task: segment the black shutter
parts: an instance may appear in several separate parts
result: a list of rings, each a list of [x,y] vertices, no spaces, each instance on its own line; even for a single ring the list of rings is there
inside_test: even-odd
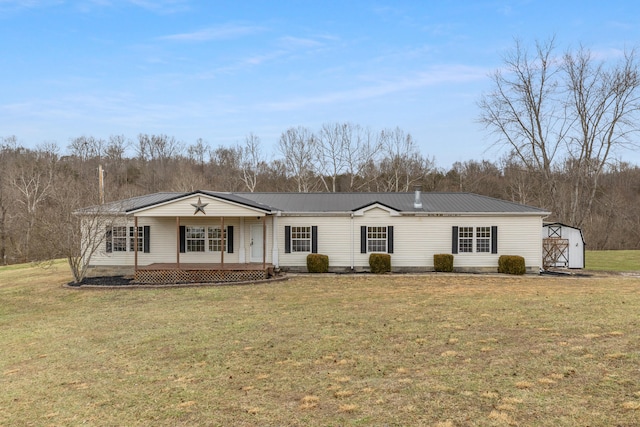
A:
[[[181,226],[179,227],[180,241],[179,243],[180,247],[180,253],[185,253],[186,249],[186,228],[185,226]]]
[[[365,226],[361,226],[361,245],[360,252],[363,253],[367,253],[367,227]]]
[[[388,226],[387,229],[387,251],[390,255],[394,253],[394,227],[392,226]]]
[[[112,227],[108,226],[107,225],[105,233],[106,251],[108,253],[112,253]]]
[[[491,253],[493,254],[497,254],[498,252],[498,227],[496,226],[492,226],[491,229]]]
[[[315,254],[316,253],[318,253],[318,246],[317,242],[318,238],[318,227],[316,226],[312,226],[311,229],[311,252]]]
[[[289,226],[285,226],[285,253],[291,253],[291,227]]]
[[[452,254],[457,254],[458,252],[458,226],[453,226],[452,229]]]
[[[146,253],[150,253],[150,226],[144,226],[143,229],[143,252]]]
[[[232,226],[227,226],[226,238],[227,240],[227,253],[232,254],[234,251],[233,240],[234,242],[234,227]]]

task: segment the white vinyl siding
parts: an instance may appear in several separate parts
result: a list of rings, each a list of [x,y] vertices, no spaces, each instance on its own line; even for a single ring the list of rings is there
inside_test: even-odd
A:
[[[524,257],[527,268],[534,270],[542,265],[542,217],[538,215],[512,215],[508,214],[484,215],[465,215],[403,216],[379,206],[352,213],[309,215],[296,215],[284,213],[277,217],[277,241],[280,266],[305,268],[308,251],[285,253],[285,226],[296,227],[306,230],[313,226],[318,226],[317,253],[328,255],[330,268],[347,268],[353,265],[357,270],[368,269],[369,253],[360,253],[360,239],[361,227],[393,227],[393,240],[392,269],[408,267],[428,270],[433,267],[433,254],[452,252],[452,226],[473,228],[474,252],[454,254],[454,267],[462,269],[484,268],[497,270],[497,260],[500,255],[519,255]],[[191,203],[197,203],[197,197],[176,202],[184,207],[165,205],[138,213],[138,227],[151,226],[150,253],[138,252],[138,266],[162,262],[175,263],[178,257],[182,263],[220,262],[222,255],[227,263],[239,262],[239,253],[243,252],[245,262],[249,262],[251,225],[262,227],[263,221],[260,213],[250,209],[233,205],[229,207],[217,206],[222,210],[238,213],[237,217],[224,215],[224,227],[233,226],[234,252],[230,253],[209,250],[209,227],[221,227],[221,217],[213,214],[217,201],[201,196],[202,202],[210,204],[205,208],[207,215],[195,214]],[[134,225],[134,218],[118,218],[115,225],[124,229],[125,251],[106,252],[104,243],[92,258],[91,265],[134,265],[134,253],[129,250],[129,231]],[[202,227],[205,232],[205,251],[179,253],[179,226]],[[273,250],[272,217],[266,220],[266,262],[271,263]],[[494,225],[498,231],[498,254],[491,253],[491,236],[486,233]],[[179,223],[168,213],[183,211]],[[304,231],[300,236],[301,242],[306,240]],[[300,243],[300,249],[306,249],[306,243]],[[157,217],[147,216],[153,213],[162,214]],[[103,235],[106,224],[100,224]]]
[[[173,217],[210,218],[210,219],[222,217],[253,217],[264,216],[264,212],[246,206],[212,198],[203,195],[184,198],[178,201],[173,201],[138,212],[135,216],[144,217]],[[192,204],[197,204],[199,197],[202,204],[208,204],[203,208],[206,215],[200,212],[194,215],[196,209]]]

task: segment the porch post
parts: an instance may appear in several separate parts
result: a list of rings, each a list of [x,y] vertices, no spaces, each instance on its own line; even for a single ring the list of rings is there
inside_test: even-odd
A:
[[[138,240],[139,236],[138,229],[138,217],[134,215],[134,231],[135,229],[134,236],[134,272],[137,272],[138,266]]]
[[[277,227],[277,217],[280,212],[278,212],[272,216],[272,239],[273,243],[272,248],[272,262],[275,268],[279,268],[279,254],[278,250]]]
[[[224,254],[226,247],[226,236],[224,224],[224,217],[220,217],[221,225],[221,269],[224,270]]]
[[[266,269],[266,215],[265,216],[264,214],[262,223],[263,229],[263,269]]]
[[[177,268],[180,269],[180,217],[176,217],[176,243],[177,241],[176,250],[176,258]]]

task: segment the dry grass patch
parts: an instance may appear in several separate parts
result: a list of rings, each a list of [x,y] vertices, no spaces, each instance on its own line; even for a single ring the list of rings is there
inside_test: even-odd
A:
[[[623,403],[622,402],[622,407],[626,410],[640,410],[640,402],[634,401],[628,401]]]
[[[640,375],[637,345],[640,340],[635,314],[640,311],[640,280],[632,278],[566,278],[466,275],[323,275],[297,278],[271,285],[169,289],[81,291],[63,289],[60,285],[70,280],[64,264],[44,270],[32,266],[0,271],[0,384],[0,425],[208,425],[214,420],[217,425],[490,425],[633,425],[637,422]]]

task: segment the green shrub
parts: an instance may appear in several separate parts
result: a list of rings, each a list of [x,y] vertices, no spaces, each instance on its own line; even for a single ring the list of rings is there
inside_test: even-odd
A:
[[[499,257],[498,266],[498,272],[503,273],[517,275],[522,275],[526,273],[526,269],[524,257],[515,255],[503,255]]]
[[[309,254],[306,261],[307,263],[307,269],[309,273],[327,273],[329,268],[329,258],[327,255],[319,254]]]
[[[369,258],[370,272],[377,274],[381,274],[386,273],[391,271],[391,255],[387,254],[379,253],[372,253]]]
[[[451,254],[434,254],[434,270],[437,272],[452,272],[453,268],[454,256]]]

